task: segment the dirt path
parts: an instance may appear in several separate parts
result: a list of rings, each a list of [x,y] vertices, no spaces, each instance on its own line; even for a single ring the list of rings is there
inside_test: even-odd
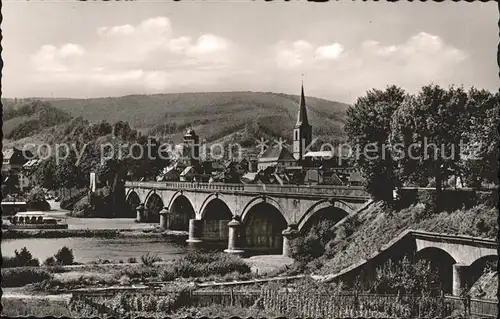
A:
[[[259,256],[253,256],[248,258],[244,258],[245,262],[250,265],[252,272],[260,274],[267,274],[271,272],[280,270],[285,268],[289,266],[294,262],[292,258],[281,256],[283,255],[261,255]]]

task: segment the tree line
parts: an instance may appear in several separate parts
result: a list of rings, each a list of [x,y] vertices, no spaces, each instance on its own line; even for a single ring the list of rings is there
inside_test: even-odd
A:
[[[157,155],[159,151],[159,143],[155,140],[142,135],[137,131],[131,128],[128,123],[120,121],[112,125],[104,121],[97,124],[89,125],[87,121],[77,118],[62,130],[66,141],[74,143],[73,147],[69,147],[68,154],[62,154],[63,149],[59,149],[60,154],[54,154],[40,163],[32,173],[38,185],[48,189],[67,188],[84,188],[90,184],[90,173],[95,172],[98,179],[103,186],[108,186],[113,189],[116,184],[122,182],[129,174],[135,179],[144,178],[148,179],[155,178],[159,172],[168,164],[168,154]],[[102,148],[103,143],[110,143],[111,148]],[[141,146],[132,148],[126,147],[132,143]],[[152,158],[147,157],[148,152],[156,155]],[[82,152],[80,158],[75,150]],[[55,161],[57,155],[60,161]],[[141,147],[143,152],[139,154]]]
[[[449,178],[458,176],[470,187],[479,188],[483,185],[497,183],[499,99],[500,94],[472,87],[467,91],[460,87],[452,86],[446,89],[436,85],[426,85],[413,95],[396,86],[390,86],[383,90],[373,89],[357,99],[354,105],[348,108],[345,129],[352,148],[361,155],[352,160],[353,165],[359,169],[366,179],[365,184],[367,191],[377,199],[391,202],[393,189],[402,186],[433,186],[439,194]]]

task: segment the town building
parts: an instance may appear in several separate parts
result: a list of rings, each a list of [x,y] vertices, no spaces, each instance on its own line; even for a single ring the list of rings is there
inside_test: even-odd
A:
[[[199,137],[192,128],[189,128],[186,133],[183,137],[183,142],[181,145],[181,150],[180,159],[185,165],[190,166],[194,166],[200,162],[200,146]]]
[[[282,168],[295,167],[299,165],[293,154],[284,146],[278,145],[274,145],[274,146],[267,148],[260,156],[258,160],[258,170],[263,170],[269,167],[278,167]]]
[[[17,192],[27,188],[31,185],[31,181],[27,175],[28,174],[23,173],[23,165],[29,162],[33,159],[33,155],[30,151],[26,150],[21,150],[14,147],[10,147],[2,151],[3,159],[1,171],[2,177],[2,181],[3,185],[6,185],[7,193]]]
[[[1,170],[4,172],[11,171],[16,173],[20,172],[23,165],[33,158],[33,154],[29,151],[26,150],[24,151],[14,147],[3,150],[3,161]]]

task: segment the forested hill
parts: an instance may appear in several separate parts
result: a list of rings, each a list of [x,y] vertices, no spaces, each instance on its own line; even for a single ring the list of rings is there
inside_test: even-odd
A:
[[[131,95],[119,97],[84,99],[49,99],[50,104],[74,117],[82,117],[92,123],[96,123],[104,120],[110,123],[121,121],[128,122],[131,127],[138,129],[145,133],[156,134],[171,134],[180,133],[191,125],[200,136],[208,141],[216,140],[244,128],[246,124],[257,122],[271,135],[291,138],[292,129],[295,124],[298,108],[299,96],[273,93],[247,92],[215,92],[213,93],[194,93],[139,95]],[[320,136],[338,137],[343,135],[343,122],[347,105],[318,98],[306,97],[309,119],[313,127],[313,134]]]
[[[4,137],[5,137],[11,140],[17,140],[37,134],[48,128],[70,121],[72,117],[71,115],[53,106],[49,103],[44,101],[36,100],[28,102],[14,103],[5,103],[2,98],[3,110],[3,126],[2,126]]]

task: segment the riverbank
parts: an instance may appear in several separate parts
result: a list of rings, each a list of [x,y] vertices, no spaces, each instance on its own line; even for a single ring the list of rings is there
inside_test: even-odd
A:
[[[188,237],[188,232],[184,231],[179,231],[165,230],[154,228],[156,229],[49,229],[38,229],[34,230],[30,229],[25,229],[21,230],[17,229],[2,229],[2,239],[46,238],[72,238],[76,237],[87,238],[166,238],[166,237],[183,239]]]

